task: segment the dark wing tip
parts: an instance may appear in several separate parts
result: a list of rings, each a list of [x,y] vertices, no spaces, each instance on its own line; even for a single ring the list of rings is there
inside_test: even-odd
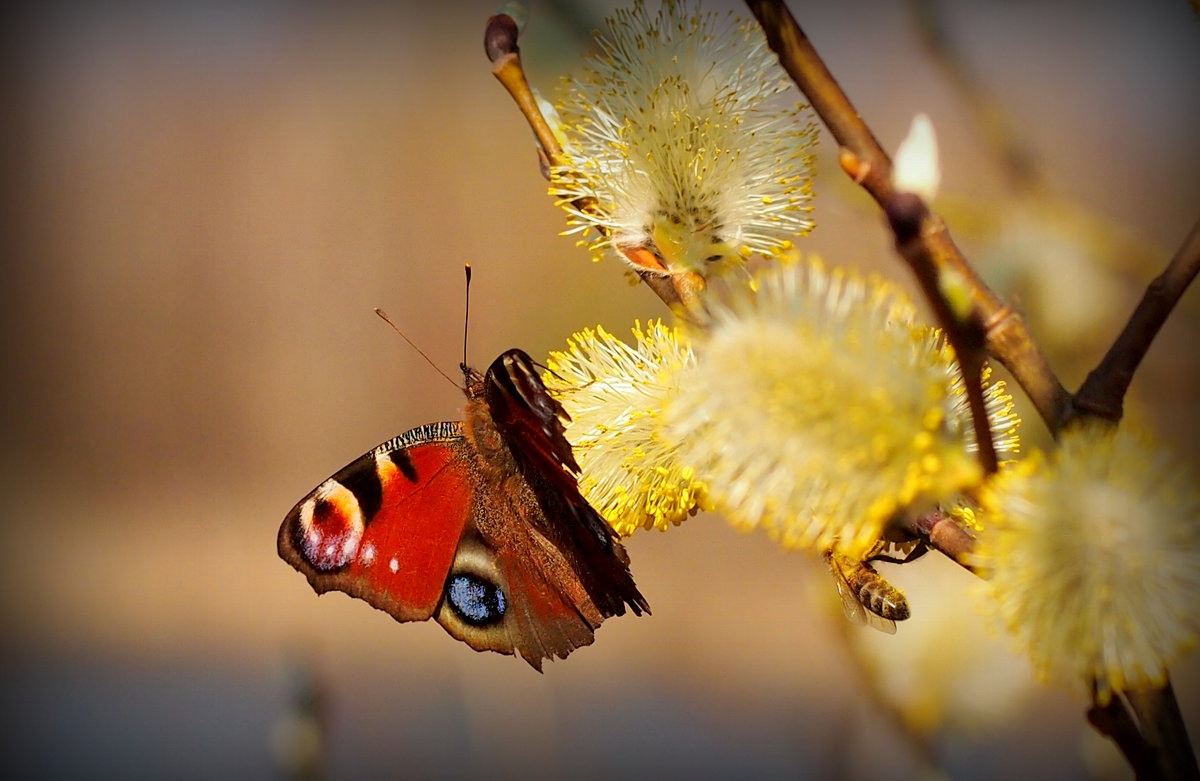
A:
[[[536,364],[528,354],[518,349],[510,349],[494,360],[487,373],[484,394],[494,421],[508,441],[515,455],[537,461],[536,466],[548,479],[566,490],[574,486],[580,468],[574,457],[572,448],[565,435],[564,421],[570,420],[563,407],[547,390],[538,373]]]

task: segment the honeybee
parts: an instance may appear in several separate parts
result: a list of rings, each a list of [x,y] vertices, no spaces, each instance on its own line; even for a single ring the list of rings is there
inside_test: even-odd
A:
[[[910,609],[904,594],[884,578],[869,562],[875,560],[889,561],[899,563],[903,561],[883,554],[888,544],[881,540],[863,560],[858,560],[827,550],[822,554],[833,575],[845,614],[852,622],[867,625],[889,634],[894,634],[896,630],[895,621],[904,620],[910,616]]]

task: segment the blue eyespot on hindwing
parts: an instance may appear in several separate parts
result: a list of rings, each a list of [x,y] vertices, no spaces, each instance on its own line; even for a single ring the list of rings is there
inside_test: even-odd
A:
[[[503,618],[507,608],[506,598],[502,589],[495,584],[471,575],[457,574],[450,579],[446,589],[446,597],[454,613],[465,623],[472,626],[483,626],[497,622]]]

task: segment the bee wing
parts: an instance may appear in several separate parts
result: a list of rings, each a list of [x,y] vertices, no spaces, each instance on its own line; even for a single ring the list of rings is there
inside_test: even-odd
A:
[[[855,595],[835,557],[829,551],[823,555],[833,577],[844,613],[849,621],[855,624],[868,626],[886,634],[896,634],[896,625],[893,620],[881,617],[866,608]]]

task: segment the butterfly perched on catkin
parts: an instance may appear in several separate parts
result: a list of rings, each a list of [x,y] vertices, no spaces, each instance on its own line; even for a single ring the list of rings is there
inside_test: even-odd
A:
[[[315,592],[341,591],[365,601],[402,622],[435,618],[451,635],[476,649],[519,655],[540,671],[543,658],[564,658],[576,648],[593,643],[594,633],[606,617],[650,611],[629,572],[629,558],[613,531],[581,495],[577,483],[578,467],[564,433],[565,412],[546,390],[530,356],[514,348],[500,355],[483,375],[463,364],[467,401],[463,421],[431,423],[401,434],[358,458],[315,488],[288,513],[278,533],[279,556],[305,575]]]

